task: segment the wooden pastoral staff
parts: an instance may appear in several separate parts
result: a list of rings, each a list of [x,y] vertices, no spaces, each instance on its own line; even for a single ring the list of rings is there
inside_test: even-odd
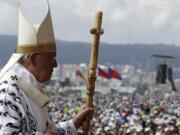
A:
[[[88,73],[87,88],[86,105],[86,107],[93,107],[93,98],[95,86],[96,76],[96,71],[98,59],[98,53],[99,45],[100,35],[104,33],[102,29],[101,30],[102,17],[103,13],[100,11],[99,10],[96,14],[95,19],[95,24],[94,29],[93,27],[90,31],[91,34],[93,34],[93,40],[91,53],[89,66]],[[83,125],[82,130],[83,128],[83,135],[88,135],[88,134],[90,127],[90,120],[88,120],[84,122]]]

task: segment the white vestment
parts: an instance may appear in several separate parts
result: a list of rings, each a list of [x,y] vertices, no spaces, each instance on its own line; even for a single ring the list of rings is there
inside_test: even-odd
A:
[[[27,96],[19,87],[16,82],[16,77],[20,77],[27,81],[29,84],[35,86],[33,87],[38,87],[38,83],[33,75],[26,69],[21,65],[19,64],[15,64],[15,66],[3,76],[6,76],[0,79],[0,135],[32,135],[44,135],[46,131],[47,127],[51,127],[53,131],[59,134],[64,135],[75,135],[77,134],[77,130],[71,120],[64,122],[59,123],[60,127],[56,127],[50,118],[46,107],[42,108],[40,107]]]

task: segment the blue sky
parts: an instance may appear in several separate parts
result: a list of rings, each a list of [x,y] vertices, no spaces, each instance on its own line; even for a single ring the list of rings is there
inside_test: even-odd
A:
[[[57,39],[65,40],[70,41],[76,41],[91,42],[91,35],[89,34],[89,30],[94,24],[94,17],[95,13],[99,10],[103,11],[103,22],[102,26],[105,32],[103,36],[101,37],[101,41],[111,43],[160,43],[173,44],[180,45],[180,7],[179,9],[180,1],[178,0],[49,0],[51,8],[51,12],[53,21],[55,35]],[[18,0],[4,0],[0,0],[0,34],[13,35],[17,35],[17,4]],[[19,0],[22,9],[25,15],[30,21],[33,24],[41,22],[47,10],[46,0]]]

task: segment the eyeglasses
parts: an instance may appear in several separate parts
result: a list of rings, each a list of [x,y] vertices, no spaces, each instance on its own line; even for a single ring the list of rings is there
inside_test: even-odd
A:
[[[46,53],[37,53],[39,54],[35,54],[43,57],[44,57],[44,58],[53,63],[56,62],[56,56],[53,52],[52,54]]]

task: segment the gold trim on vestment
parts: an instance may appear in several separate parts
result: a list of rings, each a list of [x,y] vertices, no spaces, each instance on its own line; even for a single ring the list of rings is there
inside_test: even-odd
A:
[[[52,52],[56,52],[56,47],[55,42],[50,42],[48,43],[43,43],[33,44],[27,45],[27,44],[25,45],[21,44],[20,46],[19,44],[16,50],[17,53],[41,53]]]

